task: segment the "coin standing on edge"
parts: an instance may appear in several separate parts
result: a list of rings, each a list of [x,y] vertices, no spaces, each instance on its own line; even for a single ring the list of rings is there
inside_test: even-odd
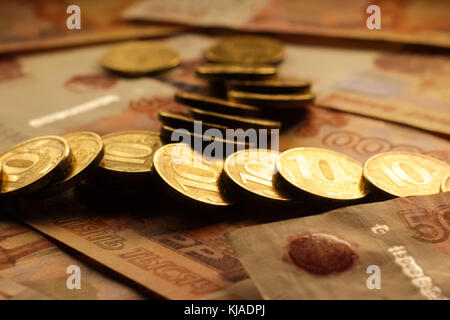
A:
[[[64,177],[51,183],[50,185],[46,187],[45,192],[51,193],[66,190],[81,181],[90,171],[98,166],[103,157],[104,152],[102,139],[98,134],[91,132],[75,132],[62,136],[69,144],[72,154],[71,163]]]
[[[0,196],[9,196],[30,193],[40,189],[47,185],[54,179],[62,175],[70,165],[71,159],[71,152],[68,142],[63,138],[56,136],[44,136],[31,139],[21,143],[11,148],[0,156],[0,160],[3,164],[3,180],[0,186]]]
[[[377,188],[391,195],[401,197],[419,195],[429,195],[439,193],[441,188],[441,180],[443,176],[450,172],[450,166],[443,162],[429,156],[418,153],[398,151],[400,152],[388,152],[378,154],[368,159],[364,166],[364,175],[367,180]]]
[[[257,64],[270,64],[277,63],[283,60],[284,56],[284,49],[282,43],[275,39],[265,37],[249,35],[240,35],[236,36],[232,36],[221,39],[208,50],[206,54],[206,58],[211,61],[219,63]]]
[[[175,67],[180,64],[181,60],[179,54],[173,49],[161,42],[141,41],[131,41],[119,44],[110,49],[101,59],[101,63],[104,68],[121,73],[133,75],[140,75],[167,70]]]
[[[236,152],[228,157],[225,162],[224,171],[226,175],[236,188],[249,192],[265,199],[285,201],[290,200],[290,199],[280,194],[275,188],[273,184],[273,179],[276,172],[276,161],[278,157],[278,152],[276,151],[263,149],[250,149]]]
[[[368,193],[368,187],[363,175],[363,167],[361,163],[347,156],[327,149],[313,148],[306,147],[304,148],[295,148],[287,150],[279,155],[276,166],[279,174],[284,181],[302,191],[312,195],[324,198],[336,200],[354,200],[364,198]]]
[[[449,173],[442,179],[441,188],[441,192],[449,192],[450,190],[450,173]]]
[[[215,206],[229,206],[231,203],[224,198],[219,188],[219,180],[223,166],[223,161],[216,159],[210,159],[210,161],[206,161],[201,154],[197,153],[186,144],[182,143],[168,144],[162,147],[155,153],[154,162],[155,171],[162,181],[179,194],[183,195],[184,197],[199,203]]]

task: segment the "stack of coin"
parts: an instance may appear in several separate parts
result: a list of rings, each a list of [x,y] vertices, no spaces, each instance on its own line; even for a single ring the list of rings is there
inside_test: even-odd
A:
[[[305,107],[313,102],[315,96],[310,92],[311,82],[305,79],[285,78],[276,77],[277,70],[274,64],[282,61],[284,57],[283,45],[276,40],[257,36],[232,36],[221,40],[210,48],[206,54],[207,59],[216,64],[208,64],[200,66],[197,70],[197,75],[210,80],[212,93],[216,95],[237,103],[259,107],[263,114],[263,117],[283,121],[284,124],[289,125],[302,117],[305,112]]]
[[[222,143],[222,155],[225,157],[232,153],[245,147],[255,147],[259,145],[258,139],[261,137],[256,130],[264,129],[268,136],[272,133],[277,134],[281,126],[280,122],[257,117],[262,114],[261,108],[230,102],[225,100],[184,92],[177,92],[175,95],[175,100],[180,103],[185,104],[189,107],[190,115],[171,112],[159,112],[159,118],[162,124],[161,131],[161,135],[166,142],[190,141],[190,145],[194,145],[194,140],[201,148],[196,148],[197,152],[203,150],[203,146],[208,144],[213,140],[217,145]],[[250,140],[251,132],[247,129],[254,129],[254,134]]]
[[[252,36],[231,36],[222,39],[207,50],[206,58],[211,62],[200,66],[197,68],[197,75],[202,78],[209,80],[212,93],[217,96],[226,97],[226,92],[225,81],[232,80],[249,80],[258,81],[270,79],[276,76],[277,70],[274,64],[281,62],[284,57],[284,49],[282,44],[278,41],[274,39],[258,36]]]
[[[314,99],[314,94],[310,92],[311,83],[307,80],[295,79],[275,79],[264,81],[238,81],[236,80],[227,82],[227,93],[228,99],[234,102],[257,106],[263,110],[264,114],[268,117],[282,121],[286,124],[290,124],[290,121],[297,121],[303,115],[306,106],[312,103]]]

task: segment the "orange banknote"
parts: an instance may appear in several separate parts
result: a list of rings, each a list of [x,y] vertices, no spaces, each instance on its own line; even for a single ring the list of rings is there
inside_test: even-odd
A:
[[[43,1],[33,0],[20,1],[8,0],[1,0],[0,5],[0,53],[30,50],[36,50],[112,41],[142,37],[164,36],[181,31],[181,27],[175,27],[124,22],[120,13],[136,0],[118,0],[98,1],[80,0],[72,1],[50,0]],[[80,9],[80,29],[69,29],[66,24],[66,20],[72,15],[66,9],[71,5],[78,5]]]
[[[341,1],[325,0],[308,1],[304,0],[202,0],[192,1],[163,0],[143,0],[125,11],[124,16],[129,19],[134,19],[150,21],[166,21],[206,27],[224,27],[248,31],[310,35],[331,37],[390,41],[450,47],[450,3],[446,0],[415,0],[403,1],[381,0],[372,1],[364,0],[345,0]],[[368,29],[366,22],[371,14],[367,13],[367,8],[371,5],[377,5],[380,9],[380,29]]]

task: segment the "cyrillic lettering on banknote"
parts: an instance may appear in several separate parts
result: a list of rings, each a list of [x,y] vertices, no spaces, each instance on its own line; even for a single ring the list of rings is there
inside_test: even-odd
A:
[[[171,233],[152,238],[152,240],[157,242],[165,246],[175,250],[179,253],[189,258],[213,268],[220,272],[221,276],[225,278],[226,280],[234,282],[248,278],[248,276],[239,260],[231,255],[223,253],[214,248],[203,243],[196,239],[180,233]]]
[[[215,292],[222,288],[213,283],[209,280],[195,273],[184,267],[177,265],[171,261],[167,260],[156,254],[144,248],[136,248],[131,251],[118,255],[123,259],[145,271],[151,271],[156,276],[178,287],[190,287],[190,293],[194,295],[202,295],[206,293]]]
[[[57,225],[87,240],[92,242],[98,246],[104,249],[109,250],[119,250],[124,248],[124,239],[110,229],[110,227],[98,220],[93,221],[88,218],[76,217],[78,218],[53,218],[53,222]]]

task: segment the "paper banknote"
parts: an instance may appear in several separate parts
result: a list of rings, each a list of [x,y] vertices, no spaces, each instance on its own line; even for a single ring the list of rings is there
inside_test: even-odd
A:
[[[96,131],[102,134],[128,128],[159,129],[158,112],[162,108],[181,111],[186,109],[174,102],[172,94],[178,89],[201,92],[206,90],[207,84],[195,76],[195,68],[204,61],[203,52],[218,39],[190,34],[167,39],[169,45],[180,52],[183,61],[180,67],[157,78],[146,77],[134,79],[120,78],[105,72],[100,66],[99,59],[111,45],[103,45],[87,48],[74,49],[69,52],[60,52],[3,58],[0,62],[0,92],[3,106],[0,110],[0,120],[1,148],[6,148],[27,138],[42,134],[56,134],[83,129]],[[371,114],[378,118],[395,121],[441,133],[449,133],[449,117],[450,99],[448,92],[448,77],[443,76],[445,67],[450,65],[449,59],[428,55],[421,57],[424,73],[412,76],[391,72],[373,72],[374,61],[390,56],[379,51],[330,48],[312,46],[288,45],[285,60],[280,67],[280,75],[311,78],[318,104],[345,109],[355,109],[354,113]],[[391,127],[408,133],[390,136],[386,139],[393,142],[408,140],[411,135],[423,135],[424,139],[412,139],[410,144],[420,148],[433,149],[434,144],[426,141],[437,139],[419,131],[389,124],[382,121],[370,121],[379,127],[381,137],[385,136],[384,131]],[[365,88],[362,83],[349,81],[356,77],[365,78],[390,77],[395,87],[400,78],[404,84],[394,90],[398,93],[393,98],[391,93],[373,82],[368,81]],[[317,108],[319,114],[329,114],[331,123],[340,123],[338,119],[362,119],[346,114],[333,112],[329,113]],[[339,100],[332,97],[349,95],[362,101],[356,109],[353,104],[338,104]],[[392,108],[376,109],[370,104],[371,99],[386,100]],[[375,98],[364,91],[380,89]],[[414,55],[399,54],[398,58],[413,59]],[[376,152],[388,149],[369,146]]]
[[[263,297],[267,299],[413,299],[448,300],[450,293],[450,241],[449,236],[450,194],[446,192],[430,196],[400,198],[392,200],[343,208],[320,215],[245,228],[231,233],[228,236],[237,254]]]
[[[122,205],[109,205],[115,198],[93,197],[77,189],[47,200],[23,201],[16,203],[12,214],[19,215],[30,225],[47,235],[69,246],[131,280],[165,297],[175,299],[242,298],[251,291],[231,289],[249,277],[225,238],[225,233],[265,221],[255,217],[250,218],[238,210],[232,216],[202,215],[179,206],[149,186],[148,195],[129,201],[125,199]],[[204,61],[203,53],[216,39],[195,35],[184,35],[166,40],[168,44],[180,52],[183,62],[179,68],[156,78],[147,77],[130,79],[120,78],[107,73],[99,67],[99,59],[110,46],[106,45],[13,58],[4,62],[8,66],[1,76],[0,89],[4,107],[0,109],[0,146],[2,150],[29,137],[50,134],[59,134],[81,130],[89,130],[102,134],[129,129],[159,130],[158,112],[162,110],[186,111],[186,108],[174,102],[173,93],[180,89],[198,92],[207,90],[206,84],[195,77],[195,67]],[[450,143],[444,138],[412,128],[383,121],[316,107],[311,107],[304,118],[294,127],[281,135],[280,149],[296,146],[317,146],[339,151],[363,161],[378,152],[393,150],[413,150],[434,156],[450,163]],[[288,60],[294,58],[293,53],[304,50],[303,58],[312,59],[320,49],[295,46],[288,48]],[[312,77],[320,92],[328,83],[318,69],[317,78]],[[315,76],[311,67],[306,75],[299,66],[302,62],[293,60],[293,65],[301,76]],[[346,69],[342,66],[333,76],[338,78]],[[293,212],[294,217],[309,213],[304,208],[301,212]],[[370,62],[375,53],[368,53],[363,58]]]
[[[397,42],[414,43],[450,47],[450,23],[448,17],[450,10],[450,3],[445,0],[425,1],[427,0],[397,1],[382,0],[378,1],[358,0],[347,0],[343,1],[323,0],[311,2],[306,0],[206,0],[189,1],[167,0],[144,0],[126,10],[124,16],[129,19],[135,19],[153,21],[167,21],[205,27],[224,27],[249,31],[315,35],[331,37],[393,41]],[[370,5],[376,5],[380,7],[381,29],[370,30],[366,25],[366,21],[370,15],[365,12]]]
[[[94,269],[87,263],[74,257],[74,252],[68,253],[34,230],[6,218],[2,209],[0,216],[0,298],[5,288],[27,288],[27,290],[18,290],[21,294],[21,299],[32,299],[36,297],[26,297],[22,294],[32,292],[53,299],[141,299],[145,297],[134,289],[130,288],[126,285],[109,278],[101,268]],[[66,272],[70,265],[80,267],[80,289],[68,289],[67,280],[71,274]],[[17,285],[5,286],[6,280]],[[76,257],[83,258],[78,253]]]
[[[123,0],[93,1],[85,0],[70,1],[52,0],[39,1],[35,0],[15,1],[11,0],[1,0],[0,5],[0,53],[29,50],[37,50],[93,43],[104,42],[140,37],[162,36],[181,31],[181,27],[173,27],[161,25],[137,24],[126,22],[121,19],[121,11],[137,1]],[[71,14],[67,14],[67,8],[71,5],[78,5],[80,9],[80,29],[68,29],[66,21]]]
[[[0,276],[0,300],[46,300],[50,299],[50,298],[30,288],[24,286],[20,284]]]

